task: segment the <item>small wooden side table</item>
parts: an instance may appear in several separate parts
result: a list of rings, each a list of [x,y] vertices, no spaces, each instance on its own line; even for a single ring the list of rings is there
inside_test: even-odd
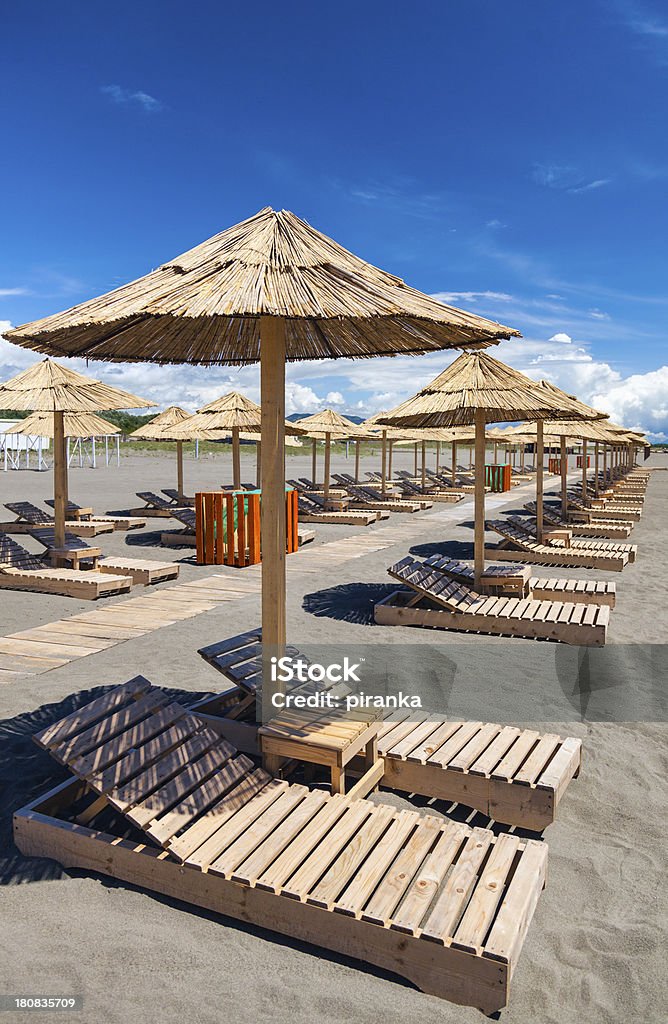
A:
[[[72,546],[67,546],[63,548],[49,548],[49,555],[51,562],[54,567],[61,567],[66,566],[78,570],[82,560],[90,564],[91,569],[97,569],[98,565],[98,561],[102,553],[101,549],[93,547],[87,546],[79,548]]]
[[[509,566],[491,565],[486,568],[481,577],[482,589],[485,593],[505,593],[510,592],[515,596],[523,598],[528,596],[531,573],[530,567],[521,565]]]
[[[378,721],[353,719],[335,715],[312,717],[302,714],[285,712],[257,730],[265,769],[273,774],[277,774],[284,759],[293,759],[330,768],[332,793],[345,794],[346,767],[353,757],[363,752],[366,772],[347,795],[355,798],[364,796],[376,788],[384,772],[384,761],[378,754],[377,739]]]

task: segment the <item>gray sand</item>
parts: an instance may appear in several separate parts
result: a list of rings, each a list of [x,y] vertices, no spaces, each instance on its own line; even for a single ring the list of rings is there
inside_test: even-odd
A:
[[[619,574],[559,570],[557,575],[615,579],[619,591],[606,649],[631,667],[627,678],[593,690],[583,703],[581,679],[564,683],[562,669],[574,651],[551,644],[500,640],[369,624],[373,600],[388,592],[387,566],[411,549],[419,555],[442,549],[466,556],[472,542],[470,501],[413,516],[391,516],[389,524],[412,520],[406,541],[317,573],[293,574],[289,581],[289,635],[299,645],[374,645],[379,652],[455,659],[467,650],[485,668],[506,657],[507,679],[482,672],[477,696],[488,693],[492,709],[486,717],[543,724],[548,730],[584,738],[585,767],[562,801],[559,818],[543,835],[550,848],[548,879],[513,980],[510,1004],[501,1016],[510,1023],[666,1021],[665,925],[668,915],[665,891],[666,719],[663,695],[634,658],[641,645],[662,644],[666,629],[668,472],[653,474],[642,520],[629,539],[639,546],[639,560]],[[220,679],[196,656],[197,647],[259,623],[259,598],[255,595],[40,675],[22,678],[0,688],[2,809],[0,867],[3,928],[0,934],[0,992],[84,994],[86,1009],[71,1020],[114,1023],[134,1018],[165,1021],[279,1021],[458,1022],[482,1020],[480,1013],[419,993],[400,980],[276,936],[219,919],[109,880],[67,873],[52,862],[23,859],[11,843],[10,812],[65,776],[28,738],[58,711],[46,707],[98,686],[116,684],[141,671],[157,684],[198,692],[220,689]],[[124,509],[136,503],[134,491],[174,485],[174,462],[168,456],[131,456],[118,467],[71,470],[71,497],[98,510]],[[103,605],[62,598],[0,591],[0,632],[5,635]],[[158,533],[179,524],[152,518],[143,532],[100,536],[103,551],[179,561],[182,581],[233,569],[195,567],[190,549],[167,551],[158,545]],[[0,473],[1,500],[40,499],[51,494],[51,473],[21,472]],[[229,475],[228,458],[186,462],[186,489],[215,486]],[[383,522],[366,530],[316,526],[316,543],[382,530]],[[471,696],[461,668],[448,695],[453,706]],[[517,490],[497,507],[518,508],[533,495],[531,485]],[[310,474],[310,458],[292,456],[289,475]],[[412,467],[412,453],[397,453],[397,467]],[[244,478],[253,478],[253,461],[244,459]],[[419,693],[422,677],[415,670],[409,683]],[[668,466],[667,457],[654,455],[648,465]],[[398,795],[382,793],[381,800],[402,803]],[[351,463],[337,458],[335,465],[350,471]],[[536,570],[536,575],[556,575],[554,570]],[[447,804],[429,810],[448,814]]]

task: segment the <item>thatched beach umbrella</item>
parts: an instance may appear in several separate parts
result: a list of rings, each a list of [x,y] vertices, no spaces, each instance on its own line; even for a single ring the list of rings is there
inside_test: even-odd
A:
[[[33,411],[53,414],[54,462],[54,496],[55,550],[64,548],[66,510],[68,498],[66,442],[64,415],[68,413],[89,413],[97,411],[134,409],[153,406],[155,403],[81,374],[49,359],[44,359],[0,386],[0,405],[18,411]]]
[[[190,418],[192,414],[181,407],[173,405],[166,409],[147,424],[132,433],[130,437],[145,440],[176,442],[177,482],[177,491],[182,498],[185,494],[184,487],[183,456],[183,438],[174,435],[174,428]]]
[[[330,487],[331,439],[340,440],[353,438],[361,440],[365,433],[351,420],[332,409],[324,409],[322,411],[300,419],[298,425],[304,433],[313,440],[312,459],[312,483],[316,485],[316,440],[325,440],[323,479],[323,495],[326,503],[328,500]]]
[[[238,392],[229,392],[199,409],[197,413],[182,421],[175,429],[175,435],[190,439],[221,441],[231,434],[233,461],[233,489],[238,490],[241,486],[240,447],[240,436],[243,432],[257,434],[261,433],[261,407],[246,396]],[[296,435],[305,433],[300,428],[286,422],[284,428],[286,434]],[[258,458],[260,454],[260,444],[258,439]]]
[[[131,283],[58,314],[18,327],[6,335],[11,341],[48,353],[121,361],[144,361],[161,363],[236,364],[260,362],[262,405],[262,605],[264,702],[282,686],[269,682],[270,658],[285,647],[285,500],[283,475],[286,361],[419,353],[451,348],[483,348],[520,332],[492,321],[442,304],[356,256],[287,211],[264,209],[249,219],[230,228]]]
[[[120,428],[109,421],[92,413],[63,413],[63,433],[65,437],[86,438],[109,435],[120,433]],[[16,422],[4,432],[9,433],[14,433],[26,436],[37,436],[54,438],[56,433],[55,413],[36,412]]]
[[[565,398],[558,401],[529,378],[485,353],[467,352],[458,357],[445,371],[416,395],[395,408],[384,420],[393,426],[442,427],[475,424],[475,501],[474,560],[475,584],[479,587],[484,569],[485,423],[523,419],[543,419],[550,415],[565,415],[576,406]]]

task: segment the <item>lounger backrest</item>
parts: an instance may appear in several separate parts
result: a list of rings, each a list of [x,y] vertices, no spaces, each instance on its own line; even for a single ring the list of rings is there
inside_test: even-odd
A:
[[[30,571],[43,570],[45,567],[43,562],[35,555],[28,551],[11,537],[4,533],[0,532],[0,572],[6,569],[14,569]]]
[[[180,494],[176,489],[172,488],[162,488],[162,493],[168,498],[176,502],[182,501]]]
[[[388,573],[394,578],[400,580],[412,589],[453,610],[465,611],[467,607],[480,602],[481,596],[466,584],[453,580],[443,573],[409,555],[388,569]]]
[[[147,491],[143,491],[141,492],[136,492],[136,496],[145,502],[147,505],[162,509],[171,507],[170,503],[163,497],[153,492]]]
[[[66,505],[66,510],[69,512],[75,512],[81,509],[81,506],[74,502],[69,499]],[[44,503],[51,508],[55,508],[55,499],[44,499]],[[53,518],[51,515],[49,518],[49,522],[51,522]]]
[[[26,501],[10,502],[5,503],[5,507],[21,518],[30,523],[40,524],[44,523],[48,524],[53,522],[53,514],[49,513],[30,502]]]
[[[55,547],[55,531],[53,526],[41,528],[37,527],[29,530],[30,535],[40,542],[45,548],[50,549]],[[81,549],[90,547],[86,540],[66,531],[64,541],[64,549]]]

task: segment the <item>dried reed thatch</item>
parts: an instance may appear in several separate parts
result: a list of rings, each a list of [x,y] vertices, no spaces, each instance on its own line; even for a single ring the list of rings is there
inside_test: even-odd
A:
[[[582,439],[601,442],[610,443],[612,435],[604,421],[584,420],[543,420],[543,439],[564,437],[577,440]],[[526,439],[531,443],[535,441],[537,430],[536,422],[522,424],[512,429],[516,435]]]
[[[519,333],[494,321],[444,305],[357,257],[289,212],[266,209],[213,237],[143,277],[65,311],[13,329],[6,335],[12,342],[54,355],[82,355],[113,361],[135,361],[240,364],[260,359],[260,317],[267,316],[285,318],[287,339],[286,359],[292,360],[414,353],[450,347],[484,347]]]
[[[154,406],[154,402],[144,399],[95,379],[82,375],[47,358],[35,364],[0,386],[0,405],[17,411],[72,412],[93,412],[103,410],[121,410]]]
[[[183,440],[174,436],[174,429],[177,425],[190,418],[192,414],[181,407],[173,405],[166,409],[145,425],[130,434],[130,437],[142,440],[168,441]]]
[[[362,438],[366,433],[360,426],[332,409],[325,409],[319,412],[300,419],[298,425],[302,432],[312,438],[324,438],[327,434],[332,438]]]
[[[483,413],[485,422],[513,419],[534,419],[570,415],[576,418],[580,415],[580,405],[562,392],[558,398],[529,378],[486,353],[466,352],[461,355],[441,374],[413,397],[400,404],[382,419],[392,426],[443,427],[472,424],[475,420],[476,411]],[[601,415],[593,411],[591,419]]]
[[[194,414],[183,420],[173,428],[173,436],[177,439],[221,440],[233,430],[255,434],[259,434],[261,430],[261,407],[240,392],[229,392],[201,408]],[[285,426],[285,433],[294,436],[304,435],[305,431],[299,426],[286,421]]]
[[[64,437],[86,438],[116,434],[120,432],[120,428],[108,421],[94,414],[88,413],[64,413]],[[54,413],[36,412],[21,420],[5,431],[7,433],[14,433],[28,436],[55,437]]]

